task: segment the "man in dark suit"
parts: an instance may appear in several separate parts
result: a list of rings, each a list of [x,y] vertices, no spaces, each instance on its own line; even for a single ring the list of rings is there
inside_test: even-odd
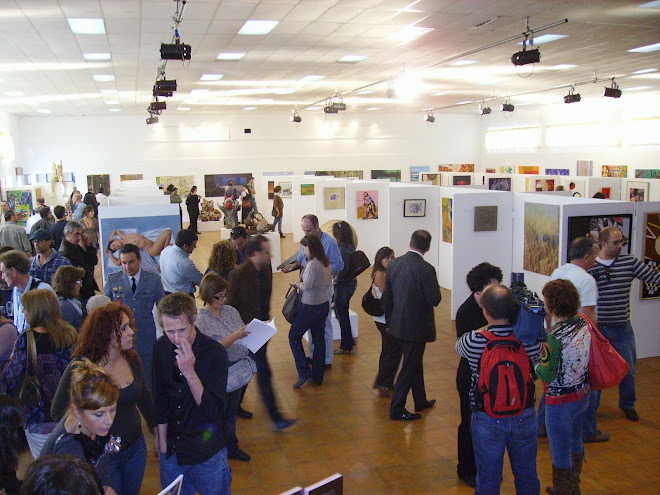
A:
[[[119,258],[123,272],[115,272],[108,275],[104,288],[104,295],[131,308],[137,329],[134,338],[134,347],[142,360],[147,380],[150,388],[152,383],[152,357],[154,344],[157,340],[153,309],[165,295],[160,275],[146,270],[141,269],[141,259],[140,250],[136,245],[128,243],[122,246],[119,251]]]
[[[408,392],[412,389],[416,412],[420,412],[435,405],[435,399],[427,401],[423,373],[423,359],[426,343],[435,341],[436,335],[434,316],[434,307],[440,303],[441,296],[435,268],[423,259],[423,255],[429,251],[431,240],[431,234],[424,230],[417,230],[411,235],[410,249],[406,254],[392,261],[387,270],[385,291],[382,297],[382,305],[385,313],[389,334],[403,341],[403,363],[395,384],[390,411],[390,419],[395,420],[413,420],[421,418],[420,414],[411,413],[405,409]]]

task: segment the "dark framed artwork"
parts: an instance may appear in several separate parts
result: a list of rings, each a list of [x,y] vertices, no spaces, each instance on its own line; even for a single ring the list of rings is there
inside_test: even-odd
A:
[[[252,175],[251,173],[237,173],[233,174],[220,174],[204,175],[205,195],[207,197],[225,197],[225,188],[227,187],[230,180],[233,182],[233,186],[239,194],[242,190],[242,185],[248,182]]]
[[[404,199],[404,217],[426,217],[426,199]]]
[[[498,210],[498,206],[476,206],[474,214],[474,232],[497,231]]]
[[[568,218],[568,238],[566,244],[567,253],[566,254],[568,260],[568,248],[572,240],[582,236],[587,236],[599,243],[599,234],[602,229],[606,227],[611,226],[618,228],[622,233],[626,242],[622,249],[621,254],[630,254],[630,242],[632,230],[632,214],[623,214],[619,215],[607,215],[577,216]]]
[[[471,176],[469,175],[455,175],[453,176],[452,177],[452,181],[453,185],[471,185]]]
[[[647,213],[645,219],[645,232],[643,258],[643,262],[652,269],[660,272],[660,212],[654,212],[652,213]],[[641,299],[660,299],[660,287],[641,281]]]

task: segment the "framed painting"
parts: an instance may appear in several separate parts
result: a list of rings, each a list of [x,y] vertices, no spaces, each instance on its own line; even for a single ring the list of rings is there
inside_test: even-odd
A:
[[[606,177],[625,178],[627,177],[627,165],[603,165],[602,168],[602,174],[601,172],[602,177]]]
[[[497,231],[497,224],[498,206],[475,206],[474,219],[474,232]]]
[[[593,161],[589,160],[578,160],[576,167],[576,176],[593,176]]]
[[[560,210],[559,206],[533,203],[524,203],[524,244],[523,269],[536,273],[549,276],[558,267],[559,251],[559,226]]]
[[[645,217],[645,231],[643,257],[643,262],[652,269],[656,271],[660,271],[660,212],[647,213]],[[658,286],[641,281],[641,299],[660,299],[660,286]]]
[[[233,174],[214,174],[204,175],[205,197],[225,197],[225,188],[229,185],[229,181],[232,181],[233,186],[240,195],[242,189],[242,185],[248,182],[252,175],[251,173],[237,173]]]
[[[550,168],[546,168],[545,170],[545,174],[548,175],[555,175],[568,176],[569,174],[569,169]]]
[[[275,185],[274,181],[267,181],[267,189],[268,199],[270,200],[274,199],[274,189]]]
[[[655,179],[659,179],[660,177],[660,169],[637,169],[635,172],[635,178]]]
[[[324,207],[326,210],[331,209],[341,209],[345,208],[345,188],[341,187],[336,188],[324,188]]]
[[[357,219],[365,220],[378,219],[379,208],[378,205],[378,190],[371,190],[367,191],[356,191]]]
[[[436,185],[440,186],[441,184],[441,174],[430,174],[422,173],[422,182],[426,182],[426,181],[430,182],[434,185]]]
[[[475,169],[474,164],[442,164],[438,166],[438,172],[455,172],[474,173]]]
[[[461,186],[464,185],[471,185],[471,176],[469,175],[456,175],[452,176],[452,184]]]
[[[627,181],[628,199],[630,201],[637,202],[641,202],[648,201],[649,186],[649,182],[635,181]]]
[[[277,184],[282,188],[281,195],[282,198],[291,198],[292,196],[292,182],[281,182]]]
[[[401,182],[401,170],[371,170],[371,179],[387,179],[391,182]]]
[[[442,198],[442,241],[452,243],[453,221],[453,202],[452,198]]]
[[[518,167],[518,173],[521,174],[534,174],[538,175],[539,173],[540,167],[531,165],[527,166],[522,165]]]
[[[488,189],[492,190],[501,191],[511,191],[511,178],[488,178]]]
[[[569,217],[568,222],[567,257],[568,260],[568,246],[570,246],[571,241],[579,237],[585,236],[589,237],[599,243],[599,235],[601,230],[606,227],[611,226],[616,227],[622,232],[625,242],[621,252],[623,254],[630,254],[630,244],[632,229],[632,214],[624,214],[620,215],[604,215],[582,216]]]
[[[426,217],[426,199],[404,199],[404,217]]]

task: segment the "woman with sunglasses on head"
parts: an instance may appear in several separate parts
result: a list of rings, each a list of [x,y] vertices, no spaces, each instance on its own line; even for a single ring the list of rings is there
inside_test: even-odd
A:
[[[130,309],[116,302],[104,306],[94,309],[85,320],[74,352],[75,356],[64,373],[53,402],[52,411],[53,416],[59,419],[64,415],[69,404],[69,395],[72,391],[73,375],[82,362],[88,360],[102,367],[103,371],[110,375],[119,388],[116,419],[110,431],[116,441],[116,453],[109,458],[109,466],[112,486],[118,495],[138,495],[144,474],[147,454],[144,436],[142,430],[140,412],[155,436],[157,431],[153,415],[154,404],[148,387],[142,363],[137,353],[133,348],[133,337],[135,333],[135,326]]]
[[[84,309],[79,298],[82,285],[82,280],[85,275],[84,269],[68,265],[58,268],[52,280],[52,286],[58,297],[62,318],[79,332],[81,327],[84,314]]]
[[[42,450],[42,454],[69,454],[84,460],[94,467],[102,483],[105,495],[115,495],[112,485],[110,470],[110,456],[119,449],[119,443],[109,434],[116,414],[119,395],[119,387],[113,378],[102,368],[96,365],[86,358],[81,358],[71,371],[69,396],[71,406],[52,432]]]
[[[229,287],[229,283],[215,272],[209,272],[203,277],[199,290],[199,298],[204,302],[204,307],[200,309],[195,324],[199,331],[219,342],[228,350],[229,366],[246,357],[249,352],[248,348],[234,341],[249,335],[239,313],[234,307],[225,304]],[[242,396],[246,387],[242,387],[225,395],[227,434],[226,439],[228,458],[243,461],[249,461],[251,456],[239,448],[236,432],[236,420]]]

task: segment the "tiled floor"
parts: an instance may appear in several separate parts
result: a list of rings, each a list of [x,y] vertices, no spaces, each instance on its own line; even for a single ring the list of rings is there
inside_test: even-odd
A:
[[[353,355],[336,356],[322,386],[306,385],[298,391],[291,388],[297,378],[287,338],[289,327],[280,314],[276,321],[279,329],[268,351],[278,399],[287,416],[298,418],[298,423],[284,432],[274,432],[261,402],[255,383],[250,384],[243,406],[255,413],[251,420],[238,419],[238,435],[241,447],[253,457],[251,462],[230,461],[233,477],[232,494],[275,494],[297,485],[304,486],[336,472],[344,474],[345,494],[469,494],[474,492],[456,478],[456,430],[459,420],[455,375],[458,358],[454,352],[455,330],[449,315],[449,292],[443,290],[443,301],[436,311],[438,339],[427,347],[424,365],[428,397],[438,399],[435,407],[423,413],[423,419],[412,422],[393,422],[388,417],[389,400],[379,397],[372,388],[380,349],[380,336],[371,318],[361,310],[359,302],[369,283],[369,274],[363,274],[350,307],[359,314],[359,340]],[[612,434],[610,442],[587,445],[582,487],[584,495],[659,493],[660,475],[660,358],[640,360],[637,369],[638,410],[642,419],[637,424],[626,420],[617,407],[617,391],[604,391],[598,418],[600,428]],[[538,470],[543,488],[551,480],[551,464],[547,438],[539,441]],[[282,305],[287,285],[296,275],[275,274],[272,314],[277,316]],[[193,258],[202,270],[206,268],[209,248],[217,238],[217,233],[203,233]],[[159,491],[157,460],[150,456],[142,494],[153,494]],[[515,493],[510,468],[505,464],[502,494]],[[282,243],[283,257],[297,249],[290,234]],[[411,398],[407,408],[413,407]]]

